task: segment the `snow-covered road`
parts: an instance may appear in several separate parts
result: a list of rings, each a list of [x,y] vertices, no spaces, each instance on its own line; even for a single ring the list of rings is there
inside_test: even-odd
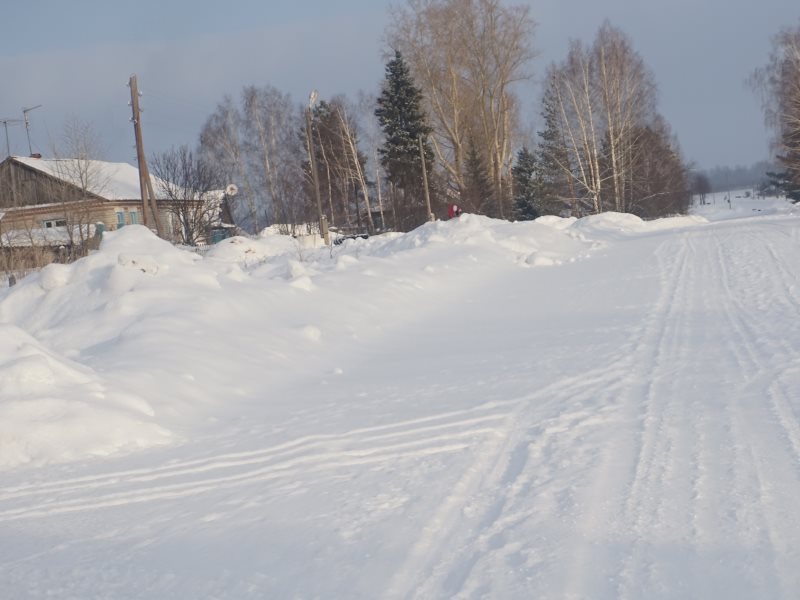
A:
[[[251,378],[231,386],[229,412],[208,409],[181,430],[183,400],[169,405],[159,423],[184,441],[120,456],[12,469],[0,475],[0,598],[599,598],[798,598],[800,584],[800,218],[776,215],[612,236],[582,259],[550,267],[529,267],[498,257],[488,246],[430,245],[380,258],[356,257],[335,270],[310,273],[283,304],[278,291],[264,314],[235,329],[250,295],[273,293],[270,279],[236,288],[238,304],[204,335],[237,330],[236,344],[220,341],[214,351],[220,372],[212,376],[202,368],[190,375],[212,386],[220,378],[250,370]],[[136,339],[119,337],[124,353],[105,343],[103,355],[82,347],[68,353],[52,329],[20,317],[16,322],[38,340],[111,378],[129,367]],[[277,373],[283,332],[275,324],[289,321],[302,335],[304,364]],[[150,382],[131,387],[159,410]],[[185,387],[162,388],[183,397]]]

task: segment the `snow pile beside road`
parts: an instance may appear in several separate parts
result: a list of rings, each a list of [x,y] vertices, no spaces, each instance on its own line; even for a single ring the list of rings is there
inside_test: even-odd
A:
[[[142,226],[129,226],[123,230],[106,234],[101,250],[70,265],[52,264],[24,280],[0,299],[0,322],[11,322],[36,335],[37,339],[58,346],[68,357],[78,346],[82,348],[116,340],[123,331],[147,314],[169,311],[169,307],[205,289],[220,287],[214,274],[204,269],[199,256],[178,249],[158,238]]]
[[[265,391],[291,375],[300,377],[311,360],[327,365],[328,356],[354,350],[353,341],[386,334],[386,328],[414,316],[409,306],[440,291],[481,288],[498,269],[546,267],[583,260],[622,230],[647,231],[659,227],[629,215],[604,215],[579,220],[548,217],[532,222],[512,223],[466,214],[457,219],[426,224],[406,234],[393,233],[353,240],[332,248],[312,248],[293,238],[266,231],[256,239],[236,237],[216,245],[204,258],[159,239],[141,225],[106,234],[100,250],[71,265],[53,264],[0,294],[0,323],[8,324],[0,352],[0,415],[2,419],[0,465],[56,462],[165,443],[192,435],[193,428],[237,412],[237,402],[265,402]],[[703,220],[697,217],[671,221],[669,226],[682,226]]]
[[[466,215],[458,219],[327,248],[271,234],[224,243],[202,256],[164,244],[141,227],[109,233],[100,251],[70,266],[54,265],[0,293],[0,595],[4,598],[510,598],[800,598],[797,499],[800,494],[800,410],[798,217],[772,217],[703,225],[701,220],[645,222],[623,215],[513,223]]]
[[[751,190],[737,190],[728,192],[718,192],[709,194],[705,197],[704,204],[699,204],[699,199],[695,197],[695,205],[691,210],[692,214],[704,217],[711,221],[718,221],[751,217],[798,214],[798,206],[792,203],[785,198],[771,197],[756,197]]]
[[[511,223],[478,215],[464,214],[456,219],[427,223],[407,234],[387,234],[363,240],[351,240],[344,244],[344,253],[387,258],[410,252],[440,250],[448,260],[452,259],[452,250],[456,248],[457,254],[475,259],[475,253],[486,253],[499,260],[524,265],[542,264],[547,265],[573,261],[586,256],[594,246],[590,241],[578,238],[563,228],[536,222],[523,222]]]
[[[591,238],[615,237],[619,234],[639,234],[670,230],[707,224],[708,220],[700,215],[679,216],[646,221],[635,215],[625,213],[608,212],[585,217],[574,222],[569,228]]]
[[[152,422],[153,409],[145,400],[127,393],[114,391],[99,375],[88,368],[66,359],[45,348],[33,338],[15,326],[0,324],[0,467],[6,468],[28,463],[37,464],[66,461],[89,456],[104,456],[123,450],[130,450],[168,443],[172,437],[168,431]]]
[[[25,279],[0,297],[0,465],[8,467],[25,463],[45,464],[148,447],[174,441],[175,436],[159,422],[152,402],[119,386],[124,378],[104,375],[90,365],[94,355],[104,355],[134,337],[130,333],[160,314],[166,315],[189,296],[217,285],[215,279],[199,267],[200,257],[176,249],[139,225],[106,235],[102,250],[70,265],[52,264]],[[132,377],[147,377],[149,355],[130,347],[118,357]]]
[[[252,265],[262,262],[279,255],[295,253],[298,247],[297,241],[290,236],[278,234],[270,229],[265,229],[257,239],[253,239],[239,236],[229,238],[218,243],[207,254],[205,258],[220,262],[237,263]]]

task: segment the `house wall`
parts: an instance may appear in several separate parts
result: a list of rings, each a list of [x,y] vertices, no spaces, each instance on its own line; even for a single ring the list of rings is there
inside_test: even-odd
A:
[[[104,217],[102,220],[108,230],[115,230],[123,226],[135,224],[144,224],[144,216],[141,201],[137,200],[120,201],[108,202],[105,207]],[[169,240],[172,238],[172,221],[170,212],[163,207],[159,207],[158,214],[159,223]],[[148,223],[148,227],[154,227],[154,224]]]
[[[57,221],[65,220],[73,225],[88,225],[102,222],[111,231],[137,223],[144,224],[144,217],[140,199],[110,200],[93,196],[88,198],[80,189],[40,171],[8,159],[0,163],[0,214],[5,213],[0,220],[0,234],[13,230],[29,231],[40,228],[45,228],[48,221],[52,224]],[[166,202],[162,200],[159,204],[158,219],[166,238],[172,240],[181,239],[172,214],[166,207]]]
[[[54,204],[69,203],[82,200],[86,197],[79,189],[55,178],[9,159],[0,164],[0,208],[23,207],[47,204]]]
[[[47,222],[54,226],[54,222],[65,221],[73,226],[93,224],[106,218],[106,211],[103,203],[94,200],[65,204],[53,204],[41,206],[22,207],[7,209],[0,208],[0,212],[6,213],[0,221],[0,231],[19,230],[28,230],[40,228],[47,228]]]

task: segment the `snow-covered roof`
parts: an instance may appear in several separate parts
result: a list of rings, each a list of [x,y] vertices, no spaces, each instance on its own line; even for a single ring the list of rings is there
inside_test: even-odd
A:
[[[89,177],[84,177],[88,191],[96,195],[109,200],[131,200],[140,198],[139,179],[139,169],[127,163],[109,162],[96,160],[12,157],[15,161],[71,184],[81,186],[79,173],[88,173]],[[158,199],[163,199],[163,193],[161,189],[161,180],[151,175],[154,193]]]

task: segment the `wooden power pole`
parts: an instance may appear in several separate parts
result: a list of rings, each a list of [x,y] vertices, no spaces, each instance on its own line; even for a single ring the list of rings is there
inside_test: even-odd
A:
[[[422,166],[422,170],[425,198],[429,221],[435,221],[435,217],[431,208],[429,188],[427,173],[426,160],[425,152],[424,151],[422,135],[420,134],[418,137],[420,155]]]
[[[141,126],[138,85],[136,75],[131,75],[129,82],[131,93],[132,121],[134,126],[141,197],[142,201],[142,223],[146,226],[150,226],[150,216],[158,236],[163,237],[162,227],[158,215],[155,197],[144,150]]]

